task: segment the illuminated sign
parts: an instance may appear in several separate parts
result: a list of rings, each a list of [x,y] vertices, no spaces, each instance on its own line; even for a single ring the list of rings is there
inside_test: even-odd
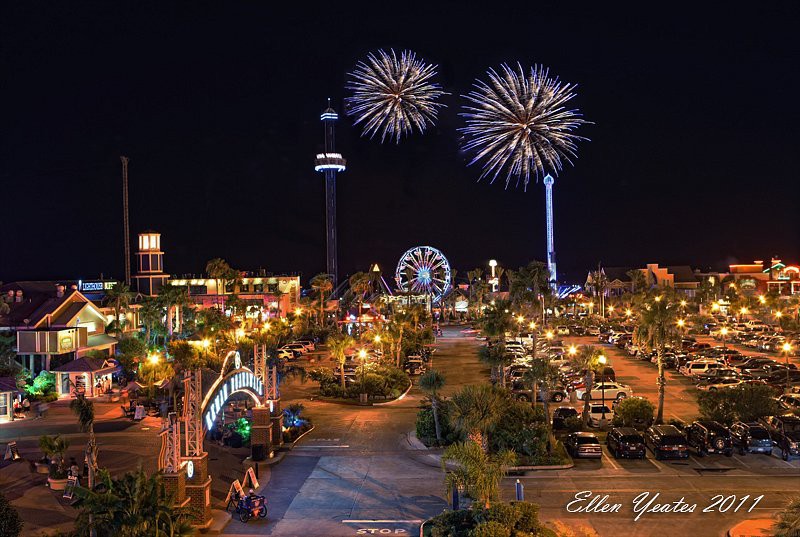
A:
[[[189,460],[186,464],[187,477],[190,479],[193,477],[194,473],[194,468],[193,461]]]
[[[214,424],[218,416],[229,396],[235,392],[247,390],[260,396],[264,396],[264,387],[262,382],[250,371],[243,371],[234,374],[223,384],[218,388],[215,396],[208,404],[204,419],[207,430],[212,430]]]
[[[81,289],[83,291],[101,291],[104,289],[103,282],[83,282]]]
[[[59,342],[59,346],[60,350],[71,350],[73,346],[73,338],[69,336],[65,336],[61,338]]]

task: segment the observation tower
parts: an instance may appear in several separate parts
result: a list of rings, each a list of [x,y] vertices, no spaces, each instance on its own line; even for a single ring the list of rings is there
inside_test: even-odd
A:
[[[547,263],[549,274],[549,279],[550,285],[554,292],[558,294],[558,287],[554,241],[553,208],[552,188],[554,183],[554,178],[548,173],[543,180],[546,191],[546,215]]]
[[[328,98],[328,106],[319,117],[324,125],[324,152],[316,154],[315,165],[315,171],[323,173],[325,178],[326,202],[326,235],[327,257],[327,272],[332,278],[335,290],[339,282],[338,277],[337,243],[336,228],[336,181],[337,173],[346,170],[346,161],[340,153],[335,152],[335,123],[338,119],[338,115],[332,107]]]

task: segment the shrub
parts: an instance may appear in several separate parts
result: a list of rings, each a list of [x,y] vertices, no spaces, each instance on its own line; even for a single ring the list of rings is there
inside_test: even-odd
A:
[[[489,521],[478,524],[469,533],[470,537],[511,537],[511,529],[507,526],[500,522],[494,521]]]
[[[489,509],[485,511],[484,515],[487,522],[493,521],[498,522],[511,527],[516,527],[521,514],[516,508],[515,504],[501,503],[494,503]]]
[[[737,419],[743,421],[754,421],[762,417],[775,414],[778,408],[770,387],[766,385],[756,385],[746,384],[734,388],[700,393],[698,397],[698,405],[701,415],[705,419],[713,420],[728,425]]]
[[[503,449],[510,449],[521,455],[528,457],[537,457],[546,451],[548,431],[542,407],[533,408],[527,403],[515,401],[510,401],[506,409],[506,413],[490,436],[490,448],[492,452],[497,452]]]
[[[4,495],[0,492],[0,535],[10,537],[16,537],[20,535],[23,527],[23,522],[18,513],[8,501]]]
[[[518,515],[518,518],[515,525],[516,530],[524,532],[529,532],[534,534],[538,532],[540,528],[539,515],[539,505],[526,502],[514,502],[513,504]]]
[[[423,406],[418,412],[416,422],[416,433],[419,440],[429,447],[438,445],[447,446],[458,441],[462,440],[462,435],[452,428],[449,417],[450,413],[449,405],[444,401],[440,400],[439,409],[439,418],[442,441],[439,445],[436,440],[435,425],[432,409],[430,404]]]
[[[619,402],[615,411],[614,420],[614,426],[620,426],[646,428],[650,426],[654,420],[655,406],[648,400],[643,398],[635,397],[633,398],[626,398]]]
[[[466,536],[468,532],[475,524],[474,517],[474,512],[471,510],[459,510],[457,511],[447,511],[435,517],[431,520],[431,533],[432,537],[455,537]]]

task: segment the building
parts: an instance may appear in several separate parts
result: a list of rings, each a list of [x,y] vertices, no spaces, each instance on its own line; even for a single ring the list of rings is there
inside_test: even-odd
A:
[[[293,312],[299,305],[301,285],[299,275],[275,275],[243,273],[241,278],[234,280],[227,280],[204,277],[187,277],[168,280],[169,285],[187,287],[188,296],[191,302],[202,308],[216,307],[225,309],[229,298],[234,295],[247,306],[246,317],[255,318],[284,317],[289,312]]]
[[[700,287],[700,279],[695,271],[687,265],[668,266],[662,267],[655,263],[651,263],[642,268],[620,267],[601,267],[600,272],[605,276],[604,291],[604,296],[620,296],[624,294],[633,292],[635,283],[631,275],[636,271],[641,272],[648,288],[661,287],[670,287],[692,298]],[[589,293],[597,295],[596,271],[589,271],[584,287]]]
[[[747,264],[733,264],[729,266],[729,275],[733,280],[734,285],[745,294],[764,294],[769,293],[784,297],[800,294],[800,265],[786,265],[779,259],[773,257],[767,267],[763,260],[757,260]]]
[[[21,394],[17,386],[16,379],[12,377],[0,377],[0,422],[13,421],[14,415],[13,406],[15,399],[20,399]]]
[[[49,281],[23,281],[10,283],[0,286],[0,297],[9,308],[8,313],[0,317],[0,330],[15,333],[17,341],[17,359],[21,365],[36,374],[85,355],[91,351],[99,351],[110,355],[114,353],[117,340],[105,333],[107,324],[113,319],[97,305],[79,291],[76,283],[67,287],[64,283]]]
[[[60,398],[82,395],[89,397],[94,397],[110,393],[112,385],[112,375],[120,371],[119,365],[112,359],[101,359],[85,356],[71,360],[52,370],[56,377],[56,391]]]
[[[161,249],[160,233],[152,231],[146,231],[138,235],[138,249],[136,253],[137,263],[137,272],[133,277],[136,291],[142,295],[151,296],[158,295],[159,291],[166,283],[169,277],[164,271],[164,253]]]

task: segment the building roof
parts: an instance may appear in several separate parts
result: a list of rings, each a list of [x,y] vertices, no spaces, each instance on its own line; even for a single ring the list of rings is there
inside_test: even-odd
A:
[[[115,369],[117,366],[112,363],[102,359],[92,358],[84,355],[83,357],[70,361],[59,367],[54,369],[53,371],[64,372],[94,372],[94,373],[108,369]]]
[[[683,265],[679,266],[667,266],[668,273],[673,274],[674,278],[674,283],[697,283],[698,280],[692,268],[687,265]]]
[[[631,277],[627,273],[634,269],[631,267],[603,267],[602,269],[606,276],[607,281],[612,282],[610,281],[618,280],[622,282],[631,282]]]
[[[12,377],[0,377],[0,392],[19,392],[16,379]]]

